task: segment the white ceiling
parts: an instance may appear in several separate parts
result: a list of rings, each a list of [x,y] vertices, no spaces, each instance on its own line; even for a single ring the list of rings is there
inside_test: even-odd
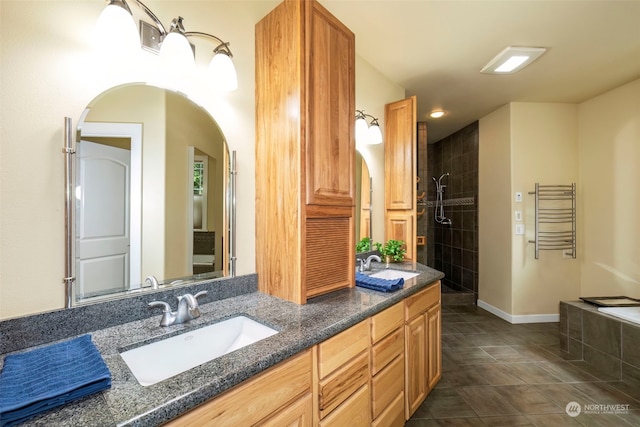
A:
[[[428,121],[429,142],[434,142],[512,101],[578,103],[640,77],[640,0],[319,0],[322,4],[355,33],[357,53],[385,76],[406,89],[407,96],[416,95],[418,99],[418,121]],[[528,67],[513,75],[496,75],[480,74],[479,70],[508,45],[548,47],[548,51]],[[437,121],[427,117],[428,111],[440,107],[449,113]]]

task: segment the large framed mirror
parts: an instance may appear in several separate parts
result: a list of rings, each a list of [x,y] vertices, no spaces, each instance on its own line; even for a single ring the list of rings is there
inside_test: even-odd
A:
[[[217,123],[207,112],[180,93],[144,84],[131,84],[113,88],[99,95],[87,107],[77,126],[74,182],[75,190],[73,201],[75,243],[73,253],[74,276],[72,301],[74,305],[165,286],[184,284],[226,276],[232,271],[230,250],[233,240],[230,226],[230,157],[225,139]]]

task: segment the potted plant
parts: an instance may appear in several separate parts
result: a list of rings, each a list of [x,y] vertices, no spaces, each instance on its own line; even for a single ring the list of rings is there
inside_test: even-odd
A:
[[[356,245],[356,251],[357,253],[373,251],[380,250],[381,245],[382,244],[378,242],[374,242],[368,237],[363,237]]]
[[[356,253],[366,252],[370,250],[371,250],[371,239],[368,237],[363,237],[356,245]]]
[[[390,239],[379,249],[381,253],[385,258],[386,263],[395,262],[402,262],[406,253],[405,242],[401,240]]]

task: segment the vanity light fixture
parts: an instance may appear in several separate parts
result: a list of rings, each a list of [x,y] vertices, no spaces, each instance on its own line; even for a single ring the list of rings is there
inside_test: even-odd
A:
[[[377,118],[363,112],[363,110],[356,110],[356,121],[355,125],[356,139],[356,143],[359,144],[373,145],[383,143],[383,137]],[[367,117],[371,118],[370,122],[367,122]]]
[[[212,34],[201,32],[190,32],[185,30],[182,17],[173,19],[168,32],[154,13],[143,3],[139,0],[128,0],[135,3],[153,23],[153,25],[141,20],[140,25],[140,35],[137,39],[140,46],[146,50],[159,54],[162,65],[174,68],[193,68],[195,63],[194,59],[195,49],[191,44],[188,39],[192,37],[204,38],[215,42],[216,46],[213,50],[213,57],[209,65],[208,71],[216,85],[225,91],[234,91],[238,87],[236,70],[231,59],[233,56],[229,47],[229,43]],[[109,0],[109,4],[103,11],[98,21],[97,29],[112,39],[116,35],[129,30],[132,25],[135,30],[135,19],[127,0]]]
[[[481,73],[494,74],[509,74],[517,72],[531,63],[547,51],[547,49],[543,47],[519,47],[509,46],[502,51],[481,69]]]

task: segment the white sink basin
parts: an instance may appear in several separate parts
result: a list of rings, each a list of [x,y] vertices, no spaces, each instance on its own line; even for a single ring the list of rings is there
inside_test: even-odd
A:
[[[121,353],[122,357],[140,384],[144,386],[152,385],[221,356],[276,334],[277,331],[244,316],[238,316],[233,318],[149,344]]]
[[[419,273],[408,271],[396,270],[390,269],[386,269],[379,272],[369,275],[372,277],[380,278],[382,279],[393,280],[397,279],[402,278],[406,280],[415,277],[419,275]]]

